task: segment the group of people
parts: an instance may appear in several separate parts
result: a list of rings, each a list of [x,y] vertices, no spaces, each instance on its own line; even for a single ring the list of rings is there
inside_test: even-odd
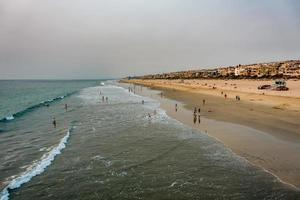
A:
[[[201,121],[201,117],[200,112],[201,114],[201,108],[198,108],[198,110],[195,106],[194,110],[194,114],[193,117],[194,115],[193,120],[194,124],[196,124],[197,120],[197,116],[198,118],[198,122],[200,125]]]
[[[227,95],[227,94],[222,91],[221,90],[221,95],[224,95],[224,97],[226,100],[228,96]],[[236,95],[235,97],[236,101],[240,101],[241,100],[240,96]]]

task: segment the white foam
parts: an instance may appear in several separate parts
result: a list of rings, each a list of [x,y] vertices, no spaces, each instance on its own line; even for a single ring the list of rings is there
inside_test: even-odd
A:
[[[2,191],[0,194],[0,200],[8,200],[9,198],[9,190],[18,188],[23,184],[29,182],[33,177],[38,175],[44,172],[46,168],[50,165],[55,158],[55,156],[61,153],[62,149],[64,149],[66,146],[67,141],[70,135],[70,131],[68,130],[67,134],[60,140],[59,144],[55,147],[49,152],[43,155],[41,159],[40,160],[35,162],[30,166],[28,167],[26,171],[12,180],[10,182]]]
[[[7,116],[5,119],[9,121],[9,120],[13,120],[14,119],[13,115],[9,115],[11,116]]]

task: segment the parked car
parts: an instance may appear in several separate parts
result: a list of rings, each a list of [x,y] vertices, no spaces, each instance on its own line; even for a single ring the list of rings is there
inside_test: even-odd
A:
[[[267,89],[271,89],[271,85],[262,85],[257,88],[260,90]]]
[[[280,86],[276,87],[272,90],[281,91],[287,91],[290,89],[288,87],[284,86]]]

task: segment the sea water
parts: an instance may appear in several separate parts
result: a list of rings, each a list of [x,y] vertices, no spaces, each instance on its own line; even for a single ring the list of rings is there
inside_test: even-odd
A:
[[[300,198],[298,190],[282,183],[278,179],[259,168],[253,166],[230,151],[219,142],[205,134],[192,129],[169,117],[159,106],[159,101],[136,95],[119,86],[113,81],[106,81],[104,86],[99,86],[100,81],[1,81],[0,90],[0,115],[2,120],[0,123],[0,199],[111,199],[295,199]],[[56,128],[51,124],[54,116],[57,123]],[[63,108],[68,103],[68,109]],[[103,95],[108,101],[102,99]]]

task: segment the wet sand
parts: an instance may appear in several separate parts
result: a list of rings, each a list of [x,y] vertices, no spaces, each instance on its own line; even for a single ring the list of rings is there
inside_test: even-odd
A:
[[[152,81],[151,85],[146,84],[144,85],[151,86],[151,90],[140,86],[136,86],[136,93],[154,98],[161,102],[161,107],[166,110],[168,115],[183,123],[207,133],[220,141],[234,152],[252,163],[265,169],[279,178],[283,181],[292,184],[300,188],[300,113],[293,105],[293,110],[289,109],[275,109],[273,104],[263,104],[245,100],[237,101],[230,97],[226,99],[222,96],[212,95],[205,92],[192,90],[168,87],[168,85],[155,85]],[[201,121],[194,124],[193,117],[193,111],[194,107],[201,108]],[[294,98],[288,98],[288,100],[297,102],[300,99]],[[178,103],[178,112],[175,112],[175,103]],[[140,82],[130,81],[133,83],[143,84]],[[202,102],[204,98],[206,102],[204,106]],[[163,97],[158,93],[163,92]],[[288,97],[279,97],[283,99]]]

